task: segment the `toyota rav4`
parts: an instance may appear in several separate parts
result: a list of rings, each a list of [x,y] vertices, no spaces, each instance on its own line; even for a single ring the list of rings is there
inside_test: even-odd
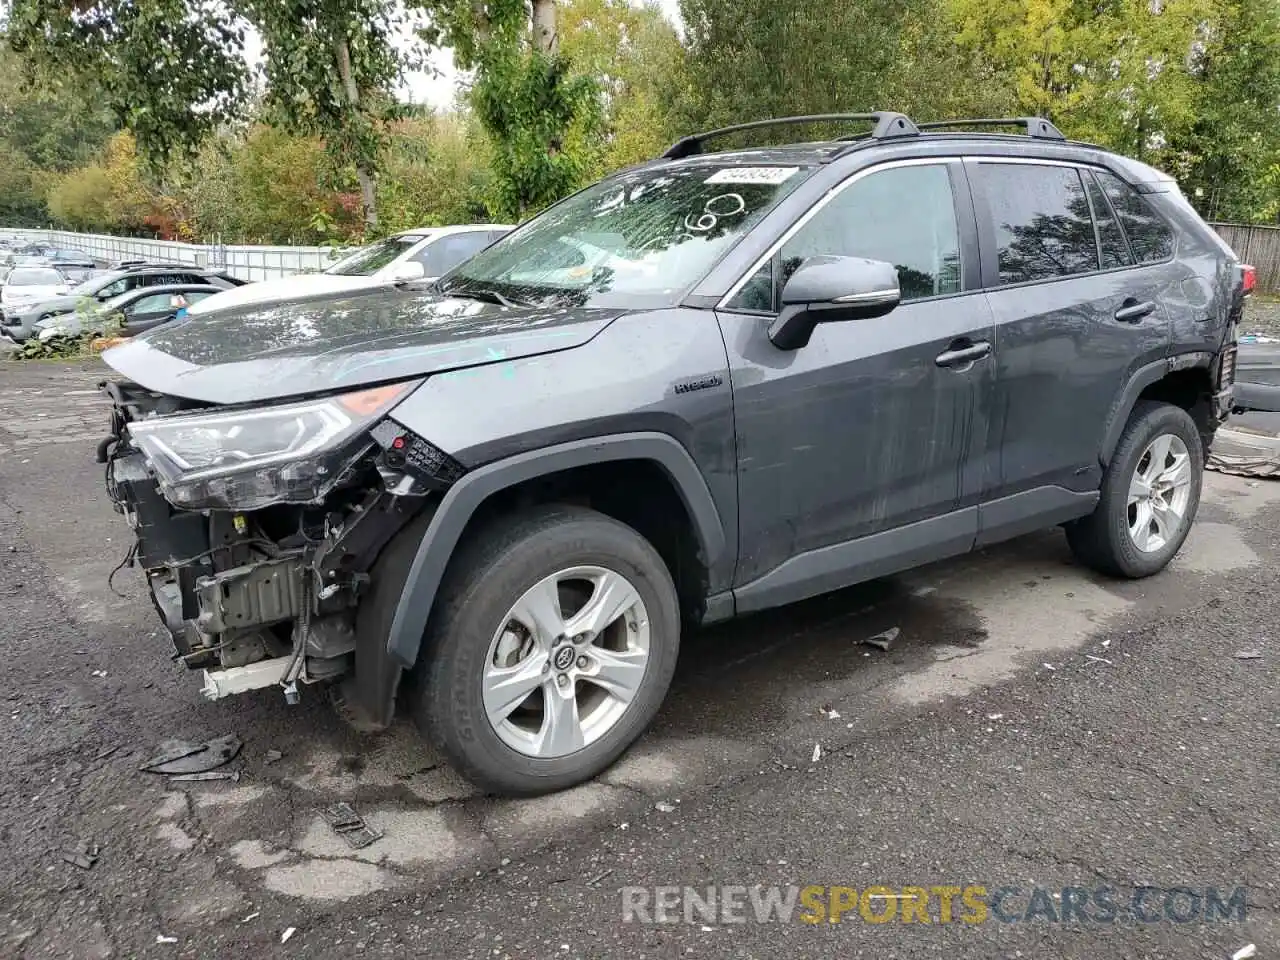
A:
[[[1246,271],[1165,174],[1097,147],[1069,141],[1041,118],[920,124],[895,113],[770,120],[688,137],[659,159],[610,177],[557,204],[439,280],[182,319],[107,352],[114,426],[99,450],[111,495],[138,535],[134,551],[183,662],[202,671],[209,698],[276,686],[293,702],[305,685],[325,681],[347,716],[368,729],[388,725],[398,701],[462,772],[489,791],[534,795],[586,780],[614,761],[650,724],[674,675],[682,627],[750,614],[1058,524],[1083,564],[1122,578],[1159,572],[1182,545],[1198,508],[1207,443],[1228,410]],[[871,132],[846,139],[710,152],[711,139],[813,120],[870,123]]]

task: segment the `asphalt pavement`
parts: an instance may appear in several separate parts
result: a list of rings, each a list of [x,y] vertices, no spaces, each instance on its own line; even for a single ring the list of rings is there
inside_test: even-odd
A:
[[[214,704],[201,701],[197,677],[172,662],[135,569],[108,576],[126,554],[131,533],[109,506],[92,453],[106,414],[94,388],[103,368],[91,364],[0,364],[0,725],[0,956],[7,957],[833,957],[1228,957],[1252,942],[1259,957],[1276,956],[1280,822],[1280,644],[1277,640],[1280,484],[1210,474],[1199,520],[1182,554],[1165,574],[1136,584],[1107,581],[1076,567],[1056,530],[687,637],[674,688],[653,732],[599,781],[552,797],[516,802],[475,795],[402,724],[376,737],[348,732],[314,689],[294,708],[272,690]],[[172,783],[138,768],[166,737],[209,738],[232,732],[244,740],[236,782]],[[340,799],[351,803],[383,837],[355,851],[325,825],[319,810]],[[98,855],[89,868],[64,861],[63,850],[85,844]],[[862,641],[897,628],[887,652]]]

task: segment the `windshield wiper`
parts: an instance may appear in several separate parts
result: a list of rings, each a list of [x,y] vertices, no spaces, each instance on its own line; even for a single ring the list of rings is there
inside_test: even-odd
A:
[[[445,296],[469,299],[495,304],[509,308],[514,308],[532,305],[527,303],[512,300],[496,290],[481,288],[468,288],[446,289],[437,288]]]

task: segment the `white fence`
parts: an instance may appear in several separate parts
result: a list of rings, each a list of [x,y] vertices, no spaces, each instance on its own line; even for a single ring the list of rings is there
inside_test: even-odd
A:
[[[257,246],[212,244],[207,245],[49,230],[0,228],[0,233],[80,251],[102,260],[138,258],[187,264],[212,269],[225,269],[233,275],[249,282],[321,270],[333,263],[342,252],[326,247]]]

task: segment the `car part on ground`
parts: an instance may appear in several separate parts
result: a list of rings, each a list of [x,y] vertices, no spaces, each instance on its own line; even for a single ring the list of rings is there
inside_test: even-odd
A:
[[[1261,478],[1280,478],[1280,413],[1268,412],[1248,412],[1234,415],[1216,432],[1206,466],[1222,473]]]
[[[1060,524],[1080,559],[1112,574],[1136,578],[1160,571],[1182,544],[1198,507],[1204,452],[1231,409],[1237,334],[1249,272],[1194,212],[1170,177],[1095,147],[1070,142],[1040,118],[958,122],[1017,129],[1018,135],[959,132],[881,112],[864,138],[706,154],[710,133],[684,139],[663,159],[618,174],[565,200],[427,287],[407,284],[186,317],[109,350],[113,427],[100,449],[111,498],[137,533],[132,552],[183,663],[204,672],[208,697],[274,686],[293,704],[306,684],[327,682],[344,715],[366,730],[387,725],[399,701],[460,770],[492,791],[543,794],[596,775],[650,723],[671,681],[683,624],[706,623],[794,601]]]
[[[1250,336],[1240,338],[1238,350],[1235,391],[1233,397],[1235,410],[1248,411],[1280,412],[1280,340],[1263,336]]]

